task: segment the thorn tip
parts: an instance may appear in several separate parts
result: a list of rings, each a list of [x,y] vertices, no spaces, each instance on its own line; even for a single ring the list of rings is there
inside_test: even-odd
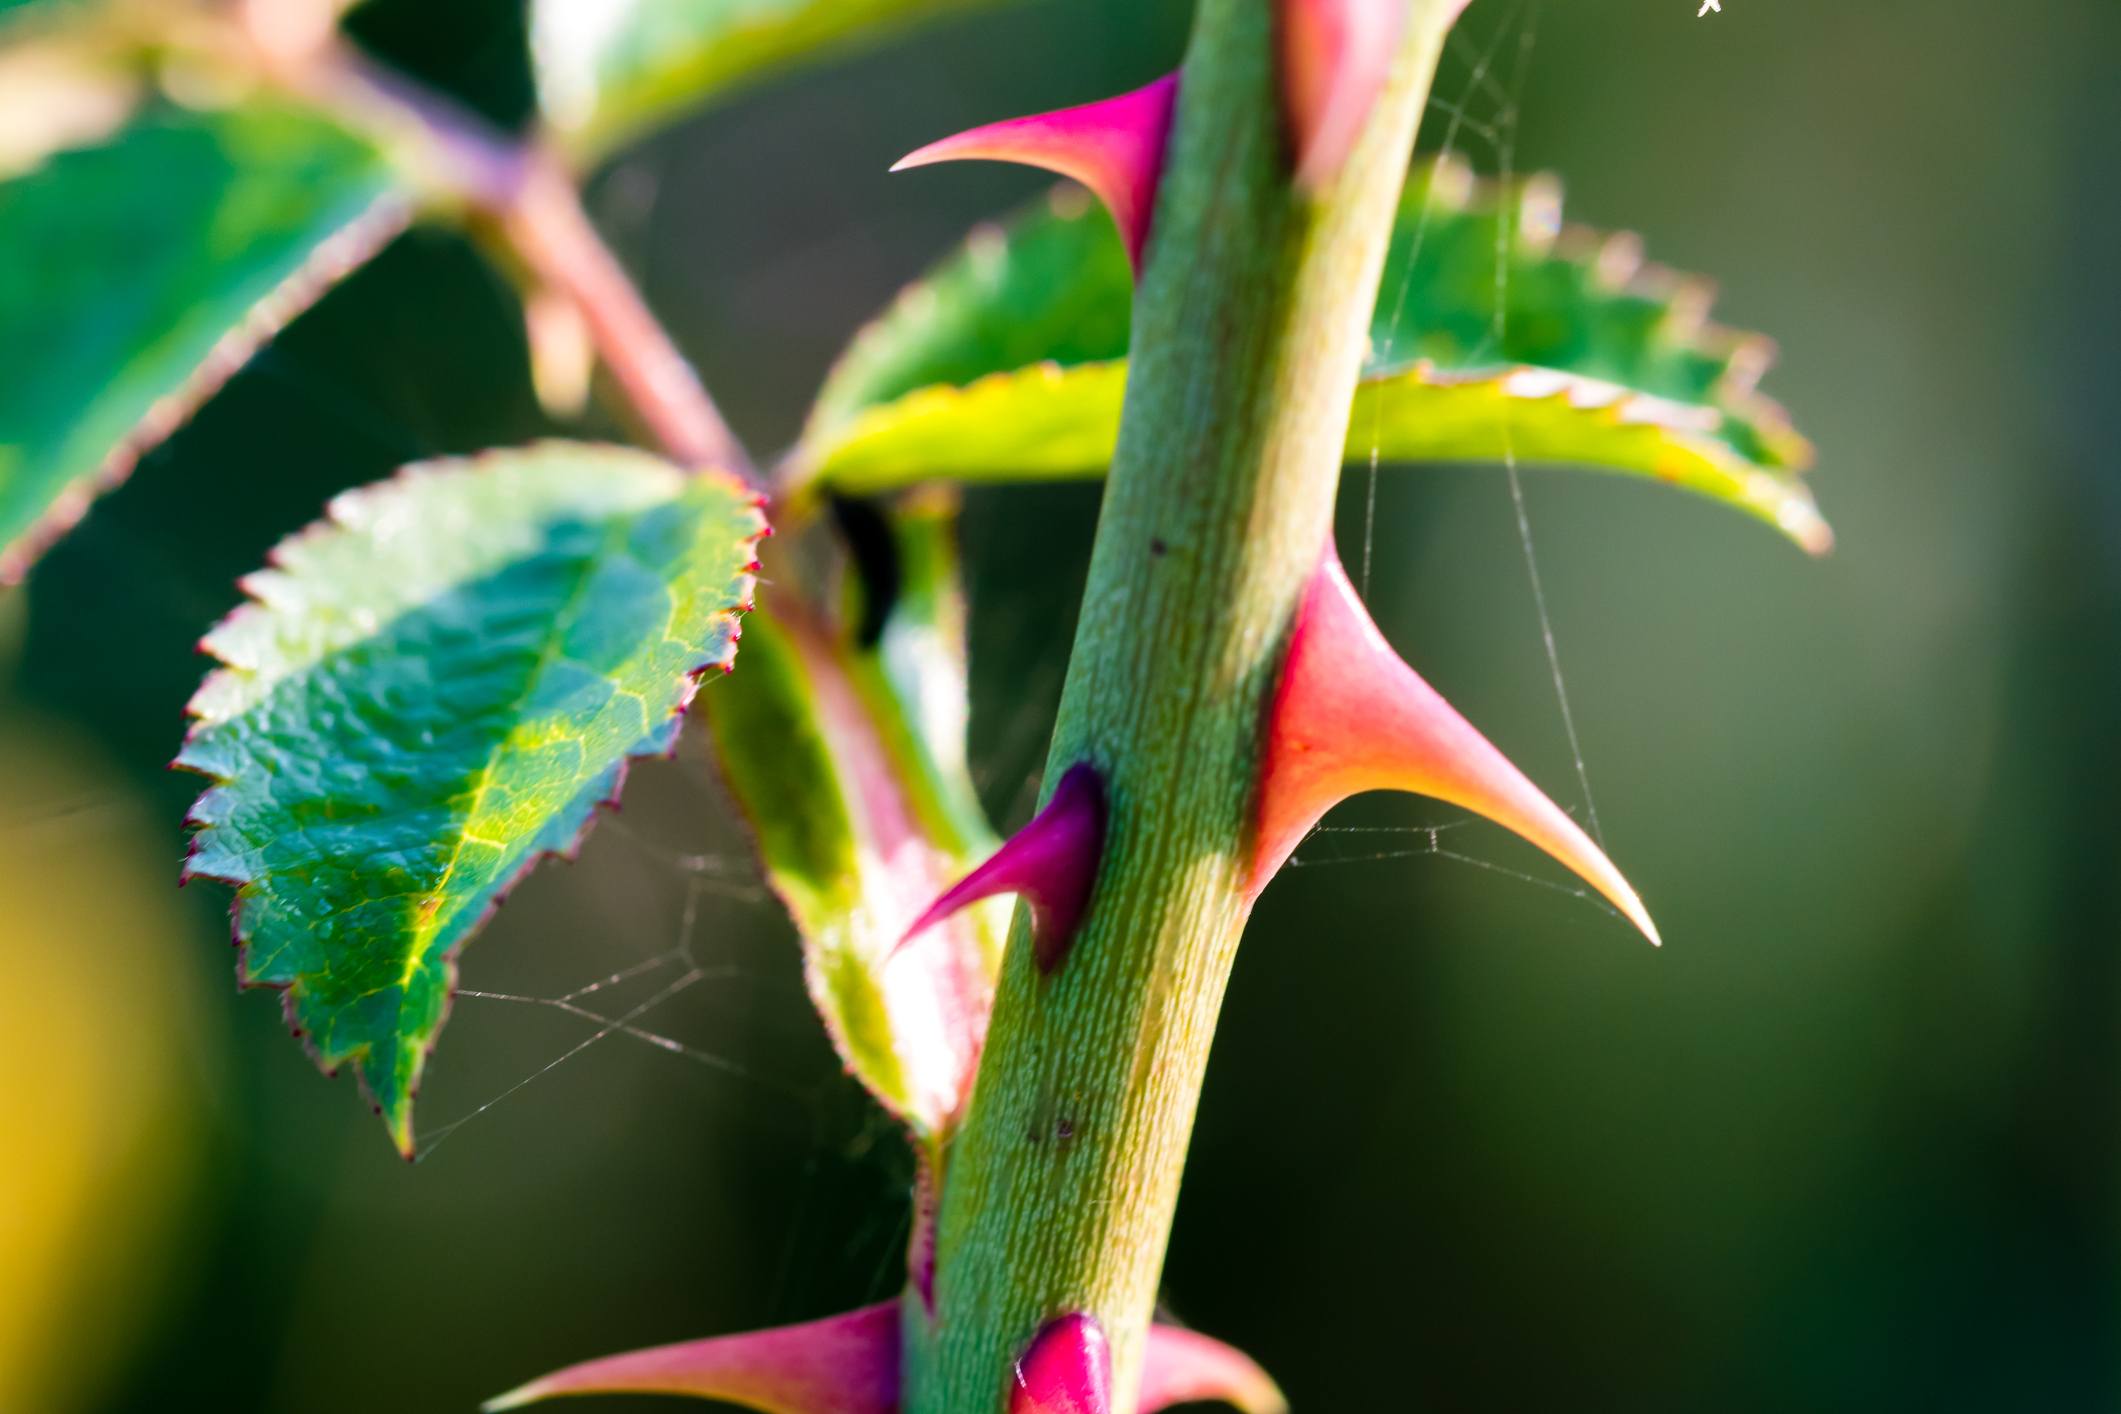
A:
[[[899,159],[890,169],[893,173],[952,160],[996,160],[1040,167],[1084,184],[1105,204],[1125,240],[1132,262],[1139,268],[1163,160],[1177,84],[1175,73],[1135,91],[1089,104],[992,123],[932,142]]]
[[[1041,971],[1049,974],[1064,958],[1086,908],[1102,858],[1106,808],[1102,777],[1095,767],[1081,761],[1064,772],[1044,808],[984,862],[941,895],[912,922],[893,953],[936,924],[979,900],[1003,894],[1017,894],[1031,910],[1035,956]]]
[[[1329,542],[1298,612],[1271,713],[1263,759],[1255,863],[1249,887],[1255,897],[1321,815],[1337,801],[1373,789],[1395,789],[1426,795],[1480,814],[1542,849],[1581,877],[1657,946],[1662,942],[1639,896],[1596,844],[1390,648],[1356,594]]]

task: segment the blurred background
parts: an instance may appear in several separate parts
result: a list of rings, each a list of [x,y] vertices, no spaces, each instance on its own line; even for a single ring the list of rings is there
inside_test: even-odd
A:
[[[1693,0],[1478,0],[1444,66],[1429,127],[1483,167],[1560,172],[1574,220],[1642,231],[1652,257],[1721,279],[1720,317],[1777,336],[1784,362],[1766,381],[1822,449],[1814,483],[1841,547],[1817,564],[1741,516],[1624,480],[1525,473],[1532,538],[1598,819],[1667,936],[1660,953],[1566,891],[1528,846],[1418,800],[1375,798],[1339,811],[1264,900],[1238,959],[1164,1282],[1172,1311],[1258,1356],[1302,1409],[2121,1409],[2121,473],[2116,454],[2121,9],[2107,0],[1735,0],[1697,21]],[[649,1343],[821,1315],[892,1291],[906,1225],[902,1146],[838,1068],[803,997],[791,927],[759,888],[698,741],[637,781],[577,864],[543,869],[463,957],[466,988],[422,1096],[422,1160],[400,1161],[346,1079],[327,1083],[289,1040],[271,995],[235,993],[222,888],[174,888],[194,781],[165,773],[203,665],[191,649],[274,539],[405,460],[540,434],[514,296],[456,237],[413,233],[298,320],[0,605],[0,1405],[13,1410],[459,1410],[560,1362]],[[592,210],[753,447],[785,445],[844,338],[968,226],[1041,188],[1035,175],[981,167],[887,178],[898,154],[981,119],[1095,98],[1162,73],[1181,51],[1183,0],[1012,0],[744,95],[627,152],[594,180]],[[1559,800],[1582,806],[1506,481],[1497,471],[1386,472],[1376,482],[1374,608],[1394,642]],[[978,491],[968,505],[976,766],[998,821],[1019,824],[1033,796],[1095,520],[1095,487]],[[374,49],[510,122],[529,107],[521,13],[510,0],[374,0],[353,21]],[[549,1001],[639,963],[623,1006],[653,999],[682,951],[710,975],[641,1017],[667,1047],[606,1035]],[[1353,470],[1343,497],[1343,540],[1360,535],[1369,479]]]

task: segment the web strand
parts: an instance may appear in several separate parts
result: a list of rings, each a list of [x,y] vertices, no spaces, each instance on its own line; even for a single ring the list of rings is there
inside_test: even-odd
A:
[[[1506,474],[1521,549],[1539,622],[1544,651],[1590,832],[1602,849],[1605,841],[1567,688],[1530,524],[1514,440],[1513,413],[1505,399],[1500,412]],[[1520,32],[1517,59],[1508,93],[1498,124],[1506,139],[1498,144],[1500,182],[1507,193],[1514,182],[1514,140],[1535,34],[1530,15]],[[1507,282],[1509,243],[1515,236],[1514,221],[1497,223],[1496,280],[1492,336],[1498,349],[1507,348],[1508,295]]]
[[[1374,351],[1378,363],[1390,364],[1411,289],[1415,269],[1425,241],[1434,208],[1434,187],[1426,194],[1393,299],[1382,348]],[[1372,411],[1366,474],[1365,516],[1360,569],[1360,593],[1366,601],[1369,595],[1374,552],[1377,491],[1381,457],[1381,431],[1385,399],[1379,398]],[[1433,94],[1427,106],[1448,116],[1436,161],[1442,161],[1455,153],[1462,132],[1469,131],[1495,142],[1498,131],[1471,118],[1465,101],[1453,105]],[[1490,45],[1471,60],[1469,84],[1501,93],[1490,71],[1509,26],[1504,25]],[[1455,52],[1457,37],[1454,29],[1446,52]]]
[[[422,1162],[458,1131],[607,1038],[622,1035],[725,1075],[765,1085],[805,1102],[812,1098],[784,1085],[766,1081],[737,1062],[641,1025],[642,1019],[702,982],[745,979],[740,968],[703,966],[692,951],[703,899],[715,882],[704,868],[687,873],[686,894],[676,944],[666,951],[618,969],[557,996],[466,988],[457,989],[455,996],[476,1001],[504,1003],[554,1011],[591,1024],[596,1028],[558,1055],[466,1113],[430,1132],[414,1157]],[[584,1003],[616,987],[661,973],[677,973],[642,1002],[617,1014]],[[674,856],[681,862],[692,857]]]
[[[1429,107],[1447,118],[1436,161],[1448,160],[1468,140],[1492,148],[1500,188],[1507,193],[1515,182],[1515,149],[1522,99],[1536,37],[1536,12],[1531,0],[1520,0],[1483,47],[1453,31],[1447,39],[1446,54],[1465,67],[1462,96],[1455,102],[1433,95]],[[1498,412],[1506,485],[1547,666],[1590,834],[1603,846],[1603,832],[1566,683],[1523,486],[1508,403]],[[1441,846],[1439,832],[1466,822],[1430,827],[1389,827],[1375,832],[1427,836],[1426,848],[1292,860],[1292,867],[1414,857],[1447,858],[1589,902],[1610,914],[1614,912],[1592,892],[1527,874]],[[1419,213],[1392,300],[1381,346],[1373,352],[1380,362],[1390,363],[1406,313],[1414,272],[1429,231],[1435,200],[1433,188]],[[1364,598],[1369,596],[1375,549],[1375,530],[1385,394],[1372,406],[1359,580]],[[1498,359],[1508,347],[1510,248],[1516,224],[1506,219],[1497,224],[1493,295],[1487,344]],[[1493,104],[1492,120],[1475,115],[1475,103]],[[1514,34],[1514,55],[1504,61],[1505,46]],[[1327,827],[1314,834],[1351,833]]]

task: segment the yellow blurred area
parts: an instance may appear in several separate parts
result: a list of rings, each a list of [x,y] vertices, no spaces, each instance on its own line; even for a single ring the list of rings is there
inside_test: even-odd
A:
[[[168,1275],[178,1219],[195,1176],[199,1053],[196,989],[179,920],[171,834],[149,831],[137,801],[95,761],[86,743],[0,708],[0,1077],[0,1372],[0,1410],[60,1414],[91,1405],[141,1327]]]

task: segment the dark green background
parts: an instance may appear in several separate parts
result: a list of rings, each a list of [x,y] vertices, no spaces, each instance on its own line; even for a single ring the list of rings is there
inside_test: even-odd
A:
[[[1633,483],[1527,473],[1524,485],[1555,632],[1606,839],[1665,930],[1662,953],[1566,893],[1537,855],[1483,824],[1441,838],[1503,874],[1436,857],[1329,861],[1427,847],[1423,834],[1325,836],[1265,898],[1238,962],[1165,1277],[1172,1310],[1258,1355],[1303,1409],[2109,1409],[2121,1406],[2121,487],[2114,449],[2119,10],[2108,0],[1734,0],[1697,22],[1693,0],[1478,0],[1437,86],[1469,118],[1458,144],[1486,169],[1521,90],[1511,162],[1564,174],[1575,218],[1643,231],[1653,257],[1720,276],[1724,317],[1777,335],[1785,362],[1768,381],[1822,448],[1816,486],[1842,547],[1816,564],[1742,517]],[[105,1410],[455,1411],[556,1363],[652,1342],[819,1315],[890,1291],[904,1224],[900,1146],[838,1069],[804,1003],[789,925],[742,883],[747,857],[693,740],[676,765],[648,768],[578,865],[543,870],[464,957],[469,987],[553,996],[673,945],[690,877],[706,879],[693,952],[719,974],[643,1020],[743,1074],[614,1036],[537,1078],[406,1167],[349,1087],[314,1074],[263,995],[233,994],[220,890],[170,891],[198,978],[195,1052],[170,1057],[202,1142],[138,1339],[83,1393]],[[413,234],[302,319],[47,560],[30,584],[23,654],[0,681],[0,735],[57,719],[164,842],[141,866],[175,877],[190,782],[163,774],[201,667],[190,647],[276,537],[405,459],[540,433],[506,288],[450,236]],[[1017,2],[745,96],[620,159],[592,187],[597,217],[753,445],[784,444],[837,345],[966,226],[1040,186],[999,168],[885,176],[896,155],[971,121],[1099,96],[1161,73],[1179,53],[1186,6],[1133,0]],[[1505,481],[1498,472],[1386,472],[1378,485],[1373,603],[1388,632],[1439,686],[1565,804],[1578,801]],[[975,761],[998,818],[1021,821],[1049,726],[1096,510],[1092,487],[973,496]],[[506,116],[526,101],[512,7],[386,0],[359,19],[371,41]],[[587,1034],[551,1009],[460,1001],[420,1105],[429,1132],[504,1092]],[[1407,828],[1456,818],[1428,802],[1378,798],[1332,823]],[[1343,542],[1360,541],[1365,477],[1344,493]]]

